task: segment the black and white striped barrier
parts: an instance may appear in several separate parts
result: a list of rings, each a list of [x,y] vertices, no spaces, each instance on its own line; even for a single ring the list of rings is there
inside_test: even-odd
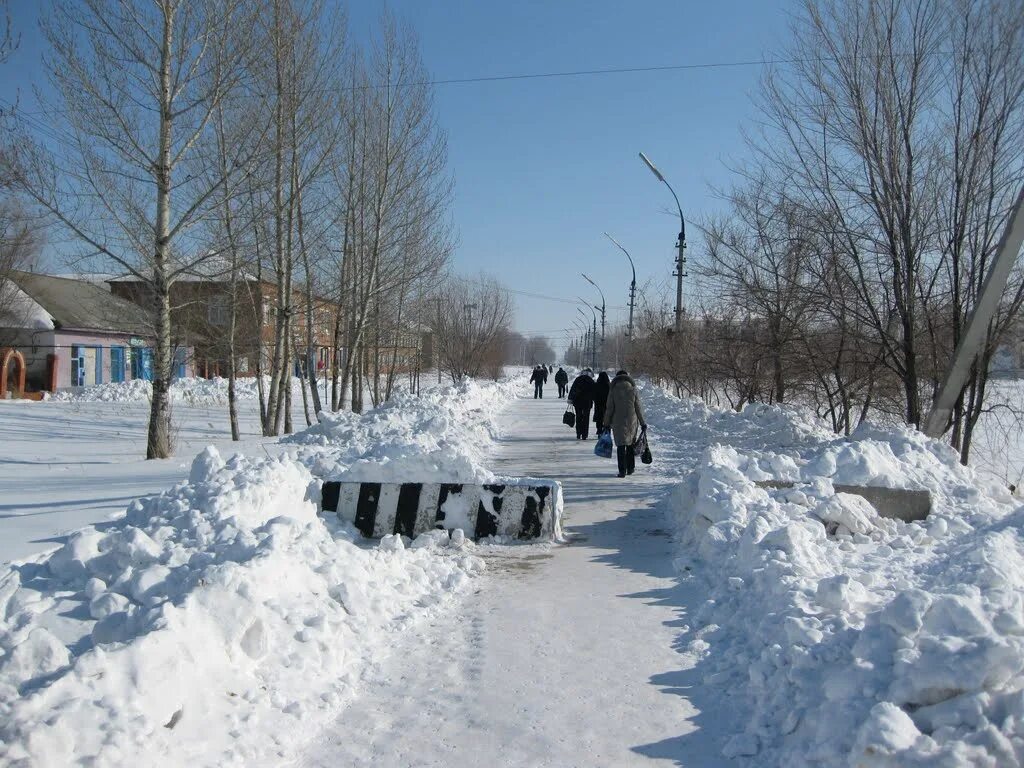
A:
[[[366,536],[378,538],[391,534],[400,534],[411,538],[435,528],[462,529],[467,536],[477,539],[493,536],[503,536],[521,539],[546,538],[560,540],[561,486],[557,481],[531,480],[530,481],[480,485],[472,484],[382,483],[325,481],[322,486],[322,510],[336,512],[341,519],[351,523]]]

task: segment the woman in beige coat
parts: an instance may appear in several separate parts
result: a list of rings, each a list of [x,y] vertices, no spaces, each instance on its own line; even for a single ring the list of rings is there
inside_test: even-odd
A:
[[[604,418],[605,430],[610,427],[617,447],[618,474],[619,478],[633,474],[635,467],[635,453],[634,446],[640,428],[646,429],[646,422],[642,406],[636,391],[635,383],[625,370],[619,370],[611,383]]]

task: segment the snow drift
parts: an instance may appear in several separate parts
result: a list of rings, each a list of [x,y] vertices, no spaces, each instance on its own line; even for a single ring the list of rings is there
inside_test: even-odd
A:
[[[679,574],[696,581],[708,596],[703,608],[687,618],[689,647],[699,658],[705,685],[728,693],[730,706],[747,724],[724,747],[726,757],[747,757],[753,765],[892,766],[1011,766],[1024,762],[1024,545],[1020,533],[1024,512],[1002,488],[982,482],[948,447],[909,429],[862,428],[850,439],[835,438],[800,409],[753,405],[741,413],[718,413],[647,388],[649,422],[659,425],[663,453],[691,456],[668,506],[678,528]],[[862,484],[892,488],[927,489],[932,493],[932,515],[918,524],[885,519],[862,497],[835,492],[832,484]],[[760,488],[756,480],[793,481],[794,488]],[[711,447],[698,447],[704,437],[711,437]]]
[[[374,482],[491,482],[495,476],[482,464],[491,442],[500,435],[495,420],[496,414],[516,397],[523,385],[518,381],[486,382],[467,381],[457,385],[424,391],[421,395],[399,393],[378,408],[361,415],[345,411],[323,415],[321,422],[281,441],[297,447],[295,456],[319,477]]]
[[[141,379],[135,379],[123,382],[113,382],[64,390],[51,395],[47,398],[54,402],[98,402],[137,403],[148,402],[152,396],[152,382]],[[172,401],[192,406],[226,406],[228,402],[228,379],[216,377],[211,379],[191,377],[173,380],[170,389]],[[255,377],[236,378],[236,396],[239,401],[252,401],[258,399],[258,383]],[[294,402],[301,403],[303,385],[300,379],[292,377],[292,387]],[[265,388],[269,389],[269,377],[264,377]]]
[[[495,419],[498,413],[523,391],[522,379],[497,382],[466,381],[453,386],[427,390],[420,395],[400,393],[380,407],[362,415],[345,412],[323,415],[320,423],[281,441],[292,448],[292,454],[316,476],[325,480],[383,483],[426,483],[543,485],[552,487],[548,513],[544,515],[543,538],[562,541],[561,518],[563,503],[560,485],[548,479],[497,476],[482,462],[500,433]],[[459,527],[470,537],[474,536],[476,508],[475,501],[471,510],[450,517],[448,528]],[[504,542],[507,537],[494,537]]]
[[[516,393],[513,384],[469,384],[416,397],[405,395],[366,415],[339,414],[289,439],[286,455],[275,458],[223,457],[209,447],[194,460],[189,479],[162,494],[133,502],[122,518],[74,533],[60,549],[0,572],[0,763],[15,765],[270,765],[329,719],[352,692],[365,665],[387,653],[390,638],[420,616],[443,609],[484,565],[460,531],[432,531],[410,542],[394,535],[369,544],[351,527],[317,515],[321,479],[328,474],[358,480],[417,473],[465,479],[492,478],[480,461],[497,431],[493,418]]]
[[[122,520],[74,534],[62,548],[37,562],[15,566],[0,580],[0,759],[14,765],[59,765],[94,760],[97,765],[148,764],[220,765],[266,759],[335,708],[352,684],[351,673],[377,652],[414,612],[441,603],[483,565],[478,559],[453,549],[451,556],[438,557],[436,545],[406,551],[400,540],[372,550],[355,545],[352,530],[326,527],[317,517],[317,484],[305,468],[287,459],[222,458],[211,448],[195,459],[189,481],[159,496],[134,502]]]

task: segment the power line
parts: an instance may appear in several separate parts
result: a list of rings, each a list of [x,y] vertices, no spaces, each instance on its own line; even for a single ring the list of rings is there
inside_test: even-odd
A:
[[[575,306],[580,306],[584,304],[580,300],[563,297],[557,297],[533,292],[510,288],[499,284],[504,291],[514,294],[542,300],[557,302]],[[492,284],[480,280],[453,275],[452,277],[461,282],[477,285],[482,285],[486,287]],[[614,305],[608,304],[607,309],[618,309],[623,310],[627,308],[626,305]]]
[[[763,59],[758,59],[717,62],[700,62],[674,65],[622,67],[580,70],[557,71],[534,73],[520,73],[501,75],[438,79],[421,81],[405,84],[399,83],[391,84],[360,86],[355,88],[376,89],[391,87],[403,87],[466,84],[523,80],[561,78],[616,74],[643,73],[757,66],[797,63],[803,59]]]
[[[757,66],[788,65],[812,60],[803,58],[761,58],[741,60],[702,62],[651,66],[636,66],[505,74],[417,80],[409,82],[375,83],[352,86],[339,86],[309,89],[308,93],[346,92],[395,88],[426,87],[449,85],[474,84],[532,80],[627,74],[641,74],[663,72],[721,69]],[[251,91],[255,96],[266,98],[269,94],[258,91]],[[42,110],[29,114],[45,114]],[[815,61],[826,60],[819,57]]]

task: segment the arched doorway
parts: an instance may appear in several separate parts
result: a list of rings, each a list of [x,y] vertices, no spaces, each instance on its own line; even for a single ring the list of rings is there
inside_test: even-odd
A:
[[[26,365],[22,353],[12,348],[0,349],[0,397],[6,398],[9,391],[13,397],[20,397],[24,394],[26,379]]]

